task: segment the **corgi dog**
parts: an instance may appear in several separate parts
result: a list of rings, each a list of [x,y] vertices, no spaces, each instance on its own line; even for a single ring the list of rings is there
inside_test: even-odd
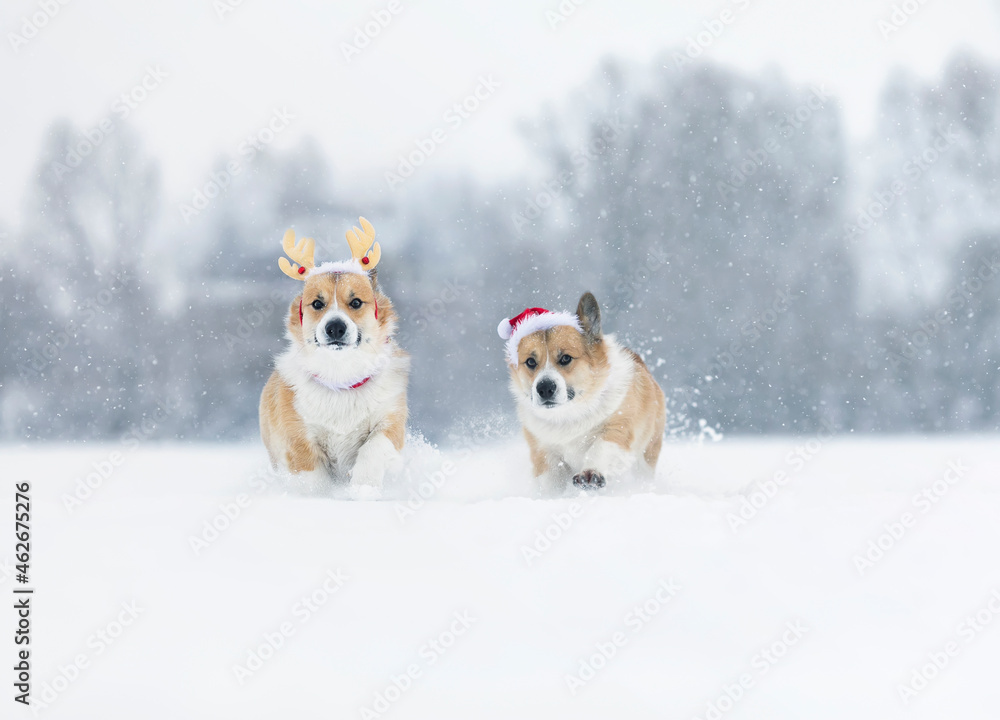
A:
[[[399,470],[406,429],[409,356],[393,341],[398,319],[390,301],[381,291],[375,270],[382,254],[370,223],[361,217],[361,227],[346,233],[353,257],[348,261],[314,265],[314,240],[305,238],[296,244],[294,231],[288,229],[283,240],[284,251],[295,263],[280,257],[279,266],[287,276],[305,282],[301,293],[292,301],[287,320],[288,348],[276,358],[274,370],[262,392],[259,411],[261,436],[274,468],[349,482],[350,495],[357,499],[378,499],[387,473]]]
[[[499,324],[498,333],[505,340],[511,383],[534,471],[543,492],[560,492],[570,483],[584,489],[598,489],[629,475],[652,476],[661,450],[666,414],[664,393],[640,357],[608,335],[602,335],[600,307],[589,291],[582,296],[575,314],[531,308]]]

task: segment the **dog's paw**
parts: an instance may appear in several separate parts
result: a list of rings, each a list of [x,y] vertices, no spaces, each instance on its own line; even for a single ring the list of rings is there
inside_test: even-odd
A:
[[[381,499],[382,493],[381,488],[374,485],[357,483],[352,483],[348,489],[349,496],[352,500],[359,501],[376,501]]]
[[[569,478],[568,472],[561,473],[553,471],[547,471],[537,477],[538,487],[538,492],[540,497],[560,497],[566,490]]]
[[[573,485],[586,489],[596,489],[603,488],[606,484],[605,476],[600,473],[592,470],[585,470],[580,473],[573,476]]]
[[[355,466],[351,475],[349,490],[352,499],[361,500],[373,500],[381,498],[384,475],[384,464],[380,462],[359,462]]]

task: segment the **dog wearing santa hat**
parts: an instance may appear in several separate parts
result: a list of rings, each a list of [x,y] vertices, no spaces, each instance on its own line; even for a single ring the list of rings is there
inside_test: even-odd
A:
[[[281,256],[278,267],[291,278],[305,282],[302,292],[292,301],[287,322],[288,348],[276,358],[276,367],[262,393],[260,404],[260,433],[275,469],[349,481],[350,494],[357,499],[374,499],[380,496],[385,475],[400,468],[405,435],[409,357],[394,341],[397,324],[396,313],[377,281],[376,267],[381,257],[380,243],[374,242],[374,227],[362,217],[361,225],[346,234],[353,255],[349,261],[314,264],[315,241],[307,238],[296,243],[294,231],[288,229],[282,242],[285,253],[294,263]]]
[[[531,308],[499,324],[498,333],[506,342],[506,354],[518,412],[529,447],[534,471],[544,492],[558,492],[571,484],[584,489],[596,489],[630,476],[652,476],[661,448],[666,416],[664,394],[640,357],[602,332],[600,308],[594,296],[588,292],[581,297],[575,314]]]

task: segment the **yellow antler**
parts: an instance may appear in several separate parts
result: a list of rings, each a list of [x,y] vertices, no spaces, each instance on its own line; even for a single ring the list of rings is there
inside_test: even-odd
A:
[[[352,258],[359,260],[365,270],[374,270],[380,260],[381,252],[379,243],[374,242],[375,232],[373,226],[363,217],[359,218],[363,230],[356,227],[346,233],[346,237],[352,253]]]
[[[296,280],[305,281],[307,272],[314,267],[314,261],[315,241],[310,238],[304,238],[297,243],[295,241],[295,232],[290,228],[284,235],[282,243],[285,254],[296,263],[291,263],[284,257],[280,257],[278,263],[283,273]]]

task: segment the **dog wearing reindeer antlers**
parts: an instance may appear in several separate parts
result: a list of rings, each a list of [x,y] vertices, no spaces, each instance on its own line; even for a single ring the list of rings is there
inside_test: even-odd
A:
[[[275,359],[275,368],[262,393],[259,410],[261,434],[274,468],[348,481],[350,493],[356,500],[380,498],[385,475],[399,469],[406,428],[409,356],[393,341],[398,319],[389,299],[382,293],[375,270],[381,258],[380,244],[374,241],[374,227],[364,218],[360,218],[361,227],[346,232],[352,255],[351,260],[314,265],[315,240],[305,238],[296,243],[294,231],[286,231],[282,244],[286,256],[279,259],[279,268],[292,279],[305,283],[301,293],[291,302],[287,323],[288,348]]]

